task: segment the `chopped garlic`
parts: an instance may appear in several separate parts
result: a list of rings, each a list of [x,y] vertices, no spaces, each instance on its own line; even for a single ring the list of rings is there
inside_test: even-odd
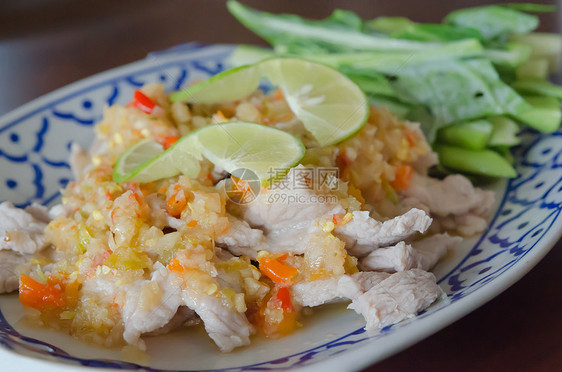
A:
[[[330,232],[334,230],[335,226],[335,225],[332,221],[328,221],[322,226],[322,230],[325,232]]]

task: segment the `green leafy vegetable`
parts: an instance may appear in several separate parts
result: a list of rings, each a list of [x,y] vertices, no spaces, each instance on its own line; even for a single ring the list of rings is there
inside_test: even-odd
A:
[[[412,106],[407,104],[401,103],[386,97],[374,95],[369,95],[368,98],[370,104],[376,106],[382,107],[386,107],[400,119],[405,119],[412,109]]]
[[[519,80],[530,79],[539,79],[543,80],[547,79],[549,70],[549,62],[547,58],[533,58],[524,63],[517,68],[515,77]]]
[[[513,88],[522,93],[527,94],[541,95],[553,97],[562,100],[562,87],[549,82],[544,80],[532,79],[527,79],[523,80],[519,80],[513,83],[512,86]]]
[[[537,28],[539,21],[537,16],[526,14],[513,9],[494,5],[486,6],[470,8],[454,11],[445,17],[444,22],[448,24],[464,27],[474,28],[480,31],[484,38],[488,41],[508,36],[510,34],[522,34],[530,32]]]
[[[488,121],[484,120],[476,120],[470,122],[462,123],[445,127],[439,130],[438,139],[440,141],[451,145],[458,146],[472,150],[483,150],[487,145],[493,129],[493,125]]]
[[[532,127],[542,132],[549,133],[556,131],[560,125],[562,118],[562,114],[559,102],[556,98],[550,97],[530,96],[525,98],[526,106],[521,107],[513,112],[513,116]]]
[[[495,116],[487,119],[492,124],[493,128],[491,135],[487,144],[494,147],[501,146],[507,147],[516,145],[520,143],[520,139],[516,136],[519,131],[519,126],[512,120],[504,116]]]
[[[402,17],[379,17],[373,20],[365,22],[365,29],[383,33],[393,38],[423,41],[443,42],[464,40],[465,39],[475,39],[484,42],[484,38],[478,30],[467,27],[455,26],[444,24],[423,24],[414,22]]]
[[[516,68],[524,63],[528,60],[531,53],[531,49],[528,45],[517,43],[507,43],[503,48],[497,49],[489,48],[484,51],[485,55],[496,65],[512,68]]]
[[[349,23],[340,21],[336,22],[333,18],[321,21],[308,21],[294,15],[274,15],[269,13],[254,10],[235,1],[231,0],[226,3],[229,10],[242,24],[272,44],[277,52],[283,53],[318,52],[385,51],[398,51],[409,52],[413,50],[419,50],[429,48],[426,43],[382,37],[366,34],[354,28],[349,27]]]
[[[510,35],[509,41],[529,46],[531,49],[531,59],[540,58],[546,58],[549,62],[549,68],[550,72],[557,72],[560,68],[562,52],[562,35],[551,33],[528,33],[530,34],[514,35]]]
[[[489,150],[475,151],[451,146],[437,145],[433,149],[437,152],[441,164],[446,167],[470,173],[475,174],[493,177],[502,177],[511,178],[516,177],[517,173],[509,162],[495,151]]]

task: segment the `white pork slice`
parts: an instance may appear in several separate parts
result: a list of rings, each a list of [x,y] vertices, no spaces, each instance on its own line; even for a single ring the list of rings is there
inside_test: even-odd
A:
[[[409,188],[400,193],[412,204],[418,203],[427,206],[433,216],[438,217],[441,225],[448,230],[455,230],[466,236],[472,235],[483,231],[487,225],[487,219],[494,204],[494,195],[492,191],[487,191],[474,187],[468,179],[461,175],[451,175],[441,180],[414,173]]]
[[[0,293],[8,293],[17,290],[19,286],[19,277],[18,266],[25,264],[29,259],[30,255],[23,255],[16,252],[5,250],[0,250]]]
[[[198,314],[203,322],[206,330],[208,334],[223,352],[228,352],[239,346],[244,346],[250,344],[250,335],[254,333],[254,329],[247,319],[244,313],[232,309],[225,305],[222,300],[214,296],[200,293],[188,287],[182,291],[183,303]]]
[[[364,270],[391,272],[403,271],[408,270],[417,266],[417,257],[414,249],[411,245],[404,242],[400,242],[394,246],[376,249],[365,257],[361,259],[359,267]]]
[[[412,243],[416,256],[416,267],[425,271],[432,269],[448,251],[457,247],[463,239],[457,236],[452,236],[447,233],[442,233],[433,235]]]
[[[29,212],[25,210],[17,208],[10,202],[4,202],[0,204],[0,250],[10,250],[24,254],[32,254],[38,252],[47,245],[44,238],[44,230],[49,220],[44,219],[47,215],[42,213],[36,206]]]
[[[186,223],[180,219],[170,216],[166,211],[166,201],[160,198],[159,194],[154,193],[146,196],[146,201],[151,210],[150,217],[151,215],[151,223],[155,226],[159,228],[170,227],[176,229],[180,228]]]
[[[143,350],[146,348],[144,341],[140,339],[141,334],[152,332],[160,329],[165,326],[173,319],[182,303],[181,282],[176,275],[171,274],[162,264],[156,263],[150,280],[142,280],[124,288],[126,295],[122,312],[122,316],[125,328],[123,336],[126,342],[130,344],[135,345]]]
[[[353,212],[353,218],[347,223],[343,225],[338,225],[335,230],[336,236],[346,242],[346,248],[350,254],[359,257],[363,257],[379,247],[384,247],[403,240],[417,232],[422,233],[428,229],[433,220],[422,210],[414,208],[404,214],[383,222],[378,221],[370,217],[368,211],[359,211]]]
[[[177,311],[167,324],[162,327],[147,333],[143,335],[150,336],[154,336],[166,334],[176,329],[186,326],[190,326],[199,324],[200,320],[197,316],[195,312],[187,307],[182,305],[183,306],[179,306]]]
[[[304,306],[312,307],[319,306],[326,303],[333,302],[351,300],[358,297],[379,282],[387,278],[390,274],[379,272],[361,272],[351,275],[347,275],[321,280],[300,283],[296,284],[291,287],[291,295],[294,302]]]
[[[463,239],[444,233],[434,235],[409,244],[404,242],[400,242],[394,246],[390,247],[376,249],[360,261],[360,266],[362,270],[367,270],[391,272],[404,271],[414,268],[422,269],[427,271],[434,267],[437,263],[446,253],[450,249],[454,248]]]
[[[227,247],[231,253],[238,256],[245,255],[256,259],[258,249],[264,249],[266,243],[263,232],[262,230],[252,228],[247,222],[229,214],[226,215],[230,223],[229,229],[223,234],[217,237],[216,240],[217,245],[221,247]]]
[[[433,274],[419,269],[414,269],[406,271],[398,272],[385,279],[354,300],[348,307],[363,315],[367,323],[365,329],[372,330],[384,327],[414,316],[420,311],[426,308],[434,302],[442,293]]]
[[[229,205],[231,211],[242,218],[248,225],[241,223],[234,223],[221,241],[232,253],[238,252],[255,257],[258,250],[263,249],[273,252],[290,252],[298,254],[303,254],[311,232],[318,230],[317,222],[323,217],[345,213],[345,209],[339,204],[336,196],[330,194],[328,190],[313,189],[311,185],[301,176],[307,169],[301,165],[290,170],[286,176],[273,187],[262,191],[254,201],[248,204],[239,206]],[[261,241],[259,234],[256,229],[262,230],[264,239]],[[254,246],[249,243],[260,243],[260,246]],[[251,241],[242,236],[247,234]],[[248,246],[253,247],[253,251],[248,249]]]
[[[73,142],[70,148],[70,154],[69,161],[71,170],[73,174],[75,180],[79,180],[89,169],[91,164],[89,156],[87,152],[77,143]]]

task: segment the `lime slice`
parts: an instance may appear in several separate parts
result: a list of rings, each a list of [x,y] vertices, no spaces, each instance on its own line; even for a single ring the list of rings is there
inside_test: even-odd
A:
[[[255,65],[247,65],[234,68],[215,75],[208,79],[177,92],[170,94],[170,101],[181,101],[190,103],[211,104],[233,101],[247,96],[253,92],[258,88],[261,76],[261,73]]]
[[[349,137],[358,131],[363,125],[368,117],[369,109],[368,102],[364,94],[358,86],[343,74],[329,67],[319,64],[297,59],[285,58],[265,60],[259,64],[261,71],[272,83],[281,89],[292,111],[303,123],[305,127],[315,138],[321,146],[335,144]]]
[[[290,168],[298,163],[304,155],[305,150],[304,146],[300,140],[287,132],[260,124],[248,122],[230,122],[206,126],[196,131],[191,134],[199,145],[202,154],[213,163],[231,173],[238,169],[249,169],[255,173],[261,181],[262,185],[268,185],[284,175]]]
[[[127,149],[119,158],[114,167],[113,176],[113,180],[118,183],[128,181],[141,182],[151,182],[159,179],[171,177],[181,173],[185,174],[189,177],[195,177],[199,174],[200,167],[199,161],[196,153],[185,151],[186,148],[193,148],[193,144],[189,145],[189,141],[185,141],[181,146],[177,146],[177,150],[171,150],[179,144],[177,143],[165,152],[162,145],[149,139],[141,141]]]
[[[351,136],[361,128],[368,116],[368,102],[360,88],[346,76],[331,68],[320,64],[293,58],[273,58],[256,64],[238,67],[221,73],[179,92],[174,93],[169,97],[173,101],[180,101],[211,104],[232,101],[246,97],[258,87],[261,74],[265,75],[273,84],[279,86],[285,96],[292,111],[303,123],[307,130],[311,132],[321,146],[335,144]]]
[[[171,177],[182,173],[190,177],[196,177],[200,169],[199,161],[203,155],[214,164],[231,173],[239,169],[248,169],[254,172],[259,178],[264,186],[274,182],[300,161],[304,155],[305,149],[301,141],[292,135],[281,130],[255,123],[245,122],[230,122],[206,126],[183,137],[165,152],[161,145],[150,140],[141,141],[125,151],[118,160],[114,169],[113,178],[115,182],[135,181],[140,182],[151,182],[159,179]]]

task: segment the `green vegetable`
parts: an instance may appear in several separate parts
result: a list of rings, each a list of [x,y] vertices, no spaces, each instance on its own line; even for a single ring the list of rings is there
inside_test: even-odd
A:
[[[514,158],[510,150],[510,146],[494,146],[492,149],[500,154],[509,164],[513,165],[514,163]]]
[[[498,75],[488,61],[475,59],[467,61],[444,60],[439,63],[427,63],[408,66],[396,71],[396,78],[391,83],[403,101],[414,104],[422,104],[428,107],[435,118],[435,123],[440,126],[486,116],[503,114],[512,106],[517,106],[525,103],[517,93],[499,79]]]
[[[367,71],[377,71],[384,74],[395,75],[401,70],[415,65],[436,62],[433,64],[438,64],[442,61],[479,57],[484,56],[484,51],[481,45],[475,40],[469,39],[445,44],[422,51],[414,51],[406,54],[389,52],[324,54],[308,55],[305,58],[318,62],[327,64],[333,67],[338,68],[345,65],[350,68],[345,72],[350,72],[356,70],[361,70],[363,74]]]
[[[475,39],[481,41],[485,41],[482,35],[479,31],[472,28],[448,25],[444,24],[423,24],[414,22],[402,17],[378,17],[373,20],[365,22],[365,29],[383,33],[393,38],[423,41],[443,42],[464,40],[465,39]]]
[[[375,71],[369,71],[365,73],[357,72],[352,69],[348,73],[348,66],[344,66],[338,70],[346,75],[362,89],[365,93],[375,95],[398,98],[394,89],[383,74],[378,73]]]
[[[512,42],[528,45],[531,49],[531,59],[540,58],[546,58],[549,62],[549,72],[557,72],[560,68],[562,52],[562,35],[551,33],[528,33],[530,34],[516,35],[511,35],[508,39]]]
[[[496,65],[503,66],[511,68],[515,68],[521,65],[526,62],[529,58],[531,53],[531,49],[528,45],[517,43],[507,43],[504,48],[500,49],[493,49],[489,48],[484,51],[485,55]]]
[[[495,116],[493,117],[489,117],[488,121],[492,124],[493,128],[491,135],[488,142],[488,146],[502,146],[507,147],[516,145],[520,143],[520,139],[516,136],[519,131],[519,126],[515,122],[508,118],[504,116]]]
[[[533,58],[524,63],[517,68],[516,73],[516,77],[518,80],[531,79],[537,79],[546,80],[548,76],[549,68],[549,63],[548,59],[544,58]]]
[[[498,39],[502,37],[506,37],[511,34],[522,34],[530,32],[537,28],[539,21],[537,16],[526,14],[513,9],[494,5],[486,6],[463,9],[452,12],[445,17],[444,22],[453,25],[472,28],[479,30],[486,40]]]
[[[514,112],[513,116],[532,127],[542,132],[549,133],[556,131],[560,125],[562,118],[562,114],[559,102],[556,98],[550,97],[530,96],[525,98],[527,105]]]
[[[438,135],[438,141],[452,145],[461,147],[472,150],[483,150],[486,146],[492,133],[493,126],[489,121],[483,120],[476,120],[470,122],[462,123],[445,127],[440,129]]]
[[[440,145],[435,145],[434,149],[438,155],[441,164],[446,167],[469,173],[493,177],[502,177],[513,178],[518,175],[510,163],[496,152],[489,150],[475,151],[452,146]]]
[[[324,23],[328,24],[332,23],[343,26],[347,28],[352,29],[359,31],[363,31],[363,22],[361,18],[356,14],[350,11],[339,9],[333,10],[333,14],[325,20],[324,19]]]
[[[420,123],[420,127],[424,134],[428,143],[432,144],[435,140],[439,126],[435,118],[429,111],[427,107],[423,105],[416,105],[411,109],[406,118],[411,121]]]
[[[521,93],[548,96],[556,98],[562,101],[562,87],[549,82],[544,80],[532,79],[527,79],[523,80],[519,80],[513,83],[512,87]]]
[[[242,24],[272,44],[277,52],[283,53],[322,52],[383,51],[397,51],[410,52],[414,50],[428,49],[427,43],[405,40],[394,39],[366,34],[354,28],[350,27],[349,22],[341,22],[342,16],[319,21],[308,21],[294,15],[275,15],[265,12],[258,11],[244,6],[236,1],[231,0],[226,3],[229,10]]]
[[[393,100],[386,97],[379,96],[373,95],[369,95],[368,100],[370,105],[378,106],[387,108],[400,119],[405,119],[410,112],[412,108],[410,105],[398,102]]]

